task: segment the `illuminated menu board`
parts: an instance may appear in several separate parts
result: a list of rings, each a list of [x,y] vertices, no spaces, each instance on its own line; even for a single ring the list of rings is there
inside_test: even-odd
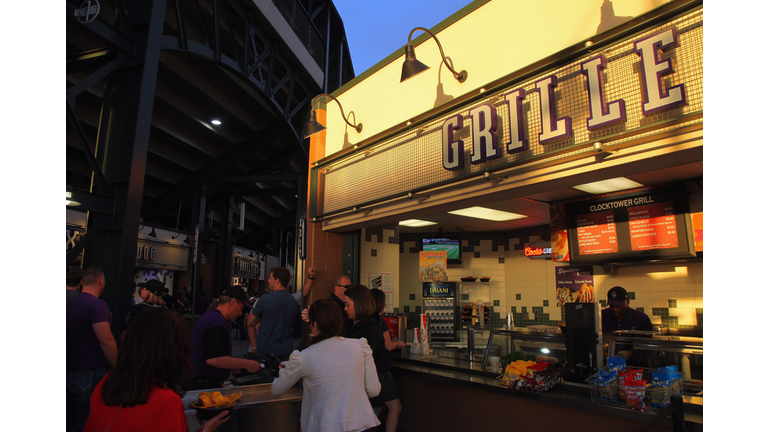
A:
[[[614,195],[596,199],[567,203],[565,207],[572,263],[590,263],[642,259],[651,259],[695,256],[695,251],[689,218],[685,216],[688,211],[687,191],[683,188],[660,188],[622,195]]]
[[[578,244],[580,254],[598,254],[618,252],[618,244],[616,234],[616,226],[614,218],[614,212],[611,210],[597,213],[578,215],[576,219]]]
[[[663,203],[643,205],[629,208],[628,211],[631,247],[633,251],[674,248],[678,248],[677,227],[675,219],[674,206],[672,202],[667,202]]]

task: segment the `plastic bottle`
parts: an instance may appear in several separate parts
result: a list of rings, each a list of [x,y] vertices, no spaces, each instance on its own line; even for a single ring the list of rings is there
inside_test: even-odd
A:
[[[690,367],[690,361],[687,355],[684,355],[681,362],[682,364],[682,368],[683,380],[685,381],[689,381],[691,380]]]

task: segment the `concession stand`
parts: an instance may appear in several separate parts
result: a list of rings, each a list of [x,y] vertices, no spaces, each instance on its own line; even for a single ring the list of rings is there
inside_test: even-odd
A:
[[[326,129],[311,136],[307,264],[321,270],[309,301],[329,296],[335,275],[350,274],[353,283],[369,284],[379,274],[395,275],[388,288],[394,312],[409,315],[408,348],[394,355],[392,370],[403,407],[398,427],[404,430],[505,430],[518,427],[572,431],[596,424],[607,430],[631,430],[644,424],[662,430],[703,429],[703,6],[702,1],[583,1],[510,2],[477,0],[421,35],[329,96],[316,98],[312,117]],[[632,306],[650,316],[653,331],[602,334],[600,318],[609,288],[624,285]],[[627,365],[643,369],[633,380],[648,382],[646,399],[595,381],[622,350],[633,351]],[[559,367],[546,377],[551,386],[515,389],[505,381],[505,366],[528,356]],[[458,238],[461,256],[447,259],[439,280],[425,281],[418,271],[427,244],[443,238]],[[471,224],[459,222],[453,214],[475,206],[516,213],[516,219]],[[677,389],[657,398],[656,371],[671,367],[687,373]],[[446,301],[421,295],[428,281],[457,286]],[[424,315],[440,337],[411,340]],[[409,229],[405,220],[427,221],[423,228]],[[417,54],[420,66],[421,74],[408,76]],[[626,181],[622,186],[594,190],[610,181]]]

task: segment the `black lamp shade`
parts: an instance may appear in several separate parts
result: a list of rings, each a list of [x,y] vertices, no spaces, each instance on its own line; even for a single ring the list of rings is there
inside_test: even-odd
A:
[[[319,123],[316,118],[316,111],[312,109],[310,119],[307,124],[305,130],[305,138],[309,138],[309,137],[326,129],[326,127]]]
[[[415,52],[413,45],[409,43],[405,48],[406,53],[405,60],[402,67],[401,79],[401,83],[425,71],[430,68],[430,67],[422,63],[416,59]]]

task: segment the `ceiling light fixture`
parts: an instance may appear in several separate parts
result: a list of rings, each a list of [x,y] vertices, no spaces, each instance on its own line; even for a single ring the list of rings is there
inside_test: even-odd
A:
[[[72,190],[71,186],[67,185],[66,188],[66,206],[79,206],[82,204],[81,203],[72,199]]]
[[[402,68],[401,79],[401,83],[431,68],[416,59],[415,50],[411,42],[413,33],[418,30],[422,30],[431,36],[436,42],[438,46],[443,62],[449,70],[460,83],[462,83],[466,80],[468,75],[466,70],[462,70],[461,72],[456,72],[448,63],[445,55],[439,41],[428,29],[421,27],[416,27],[409,33],[408,42],[405,48],[405,59]]]
[[[468,208],[447,212],[450,214],[487,220],[496,221],[506,221],[525,218],[529,216],[482,207],[476,206]]]
[[[400,227],[401,226],[412,227],[421,227],[438,224],[435,222],[427,221],[415,219],[411,219],[407,220],[404,220],[399,222]]]
[[[221,125],[221,121],[217,119],[215,119],[210,122],[214,125]]]
[[[572,188],[592,194],[600,194],[641,187],[645,186],[644,185],[623,177],[609,179],[573,186]]]
[[[307,138],[326,129],[326,127],[319,123],[316,116],[316,110],[313,108],[311,112],[310,119],[306,126],[305,133],[305,138]],[[363,127],[362,123],[355,125],[347,120],[340,102],[334,97],[328,94],[320,94],[313,99],[311,106],[314,106],[317,100],[322,96],[328,97],[337,102],[343,118],[346,123],[354,128],[359,133],[361,132]]]

